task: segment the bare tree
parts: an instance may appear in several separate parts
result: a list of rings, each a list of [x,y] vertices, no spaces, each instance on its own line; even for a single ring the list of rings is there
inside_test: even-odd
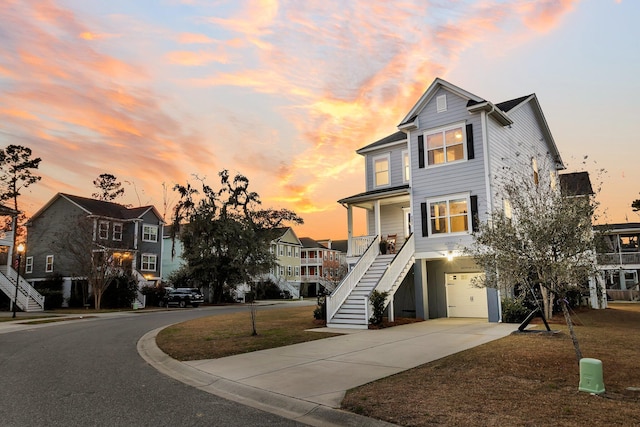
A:
[[[125,191],[121,184],[114,175],[107,173],[103,173],[96,178],[93,182],[94,186],[99,189],[99,192],[91,194],[93,198],[104,201],[112,201],[119,197],[123,196]]]
[[[117,279],[124,276],[131,275],[133,255],[124,248],[108,247],[97,243],[94,238],[94,225],[92,219],[79,216],[73,225],[56,233],[56,240],[54,244],[58,252],[65,258],[66,264],[70,266],[70,272],[72,276],[86,278],[93,294],[95,308],[100,309],[103,294],[112,283]]]

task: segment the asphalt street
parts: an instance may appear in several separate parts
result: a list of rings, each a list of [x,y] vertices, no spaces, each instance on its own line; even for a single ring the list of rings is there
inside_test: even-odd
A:
[[[189,386],[163,375],[144,361],[137,352],[136,345],[141,336],[156,328],[199,317],[228,313],[240,310],[248,311],[248,307],[236,306],[220,307],[201,307],[197,309],[172,309],[148,313],[127,312],[105,318],[92,318],[0,334],[0,424],[5,427],[13,426],[294,426],[302,424],[226,400]]]

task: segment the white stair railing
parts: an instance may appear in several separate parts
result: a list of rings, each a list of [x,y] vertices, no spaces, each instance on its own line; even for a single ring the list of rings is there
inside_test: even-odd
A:
[[[393,300],[393,296],[399,285],[401,283],[409,269],[410,265],[414,263],[414,255],[415,251],[413,233],[406,241],[400,250],[389,265],[378,282],[375,289],[380,292],[390,292],[385,302],[385,306]]]
[[[0,289],[13,301],[15,297],[16,285],[16,279],[18,279],[17,307],[24,311],[29,311],[29,300],[34,301],[38,306],[37,310],[40,311],[44,310],[44,302],[45,298],[22,277],[18,275],[17,271],[9,266],[4,265],[0,267]]]
[[[376,236],[374,240],[370,242],[369,246],[352,270],[351,270],[338,286],[326,299],[327,319],[329,320],[333,318],[341,306],[365,274],[379,253],[379,247],[380,237]]]

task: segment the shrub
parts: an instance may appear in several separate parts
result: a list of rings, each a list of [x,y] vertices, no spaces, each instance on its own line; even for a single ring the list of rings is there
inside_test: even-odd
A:
[[[148,306],[158,306],[163,297],[165,296],[166,292],[165,285],[161,284],[157,286],[146,285],[141,288],[140,291],[146,298],[145,304]]]
[[[125,308],[130,307],[135,300],[137,295],[138,283],[132,276],[123,276],[115,279],[104,292],[102,297],[101,306],[103,308]]]
[[[374,290],[371,294],[369,298],[373,308],[372,315],[369,320],[370,323],[374,325],[378,325],[382,324],[384,312],[386,299],[390,292],[381,292]]]
[[[512,298],[506,297],[502,302],[502,321],[505,323],[520,323],[524,320],[531,310],[527,307],[522,298]]]
[[[63,286],[64,280],[61,274],[55,274],[47,277],[45,280],[34,283],[34,287],[39,293],[45,297],[45,304],[44,309],[49,310],[59,308],[62,306],[63,300]]]

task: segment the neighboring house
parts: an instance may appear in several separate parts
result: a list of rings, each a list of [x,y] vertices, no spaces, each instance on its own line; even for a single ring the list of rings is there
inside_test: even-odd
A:
[[[24,254],[18,253],[20,262],[13,265],[11,261],[15,256],[14,245],[15,230],[17,229],[17,217],[20,212],[0,204],[0,218],[3,222],[4,226],[0,233],[0,296],[1,306],[8,306],[11,310],[15,301],[18,308],[23,311],[44,311],[44,297],[37,292],[19,273],[24,272],[25,260]],[[8,300],[8,304],[4,303]]]
[[[339,250],[332,248],[332,240],[317,241],[308,237],[299,238],[302,244],[300,257],[301,269],[301,296],[308,297],[313,297],[318,295],[320,291],[332,291],[342,278],[343,271],[340,267],[346,263],[346,260]]]
[[[477,229],[478,221],[487,221],[489,211],[509,208],[509,201],[500,198],[500,179],[509,173],[529,176],[536,183],[544,173],[550,182],[556,182],[558,173],[564,166],[536,95],[532,94],[496,104],[440,79],[436,79],[398,125],[398,131],[358,150],[365,160],[366,191],[338,201],[347,208],[349,275],[327,300],[328,325],[339,327],[366,328],[371,313],[367,298],[373,289],[390,292],[388,314],[392,320],[396,313],[406,317],[432,318],[449,317],[477,317],[499,322],[501,315],[500,296],[496,289],[472,287],[472,279],[485,273],[461,250],[473,242],[472,232]],[[357,208],[366,210],[367,236],[353,236],[353,211]],[[380,255],[380,239],[394,242],[394,254]]]
[[[147,206],[131,208],[116,203],[97,200],[68,194],[59,193],[29,219],[26,225],[28,229],[25,278],[31,282],[45,280],[53,275],[63,276],[63,298],[67,304],[73,287],[79,286],[87,278],[78,276],[78,268],[73,258],[64,247],[64,242],[60,242],[61,235],[71,230],[87,234],[79,236],[77,241],[88,242],[95,253],[100,252],[100,248],[109,255],[114,266],[130,267],[140,285],[153,284],[161,278],[163,222],[162,217],[153,206]],[[87,218],[93,226],[89,228],[83,228],[79,225]]]
[[[300,298],[301,269],[300,252],[302,245],[295,232],[291,227],[283,227],[278,229],[278,237],[271,242],[270,250],[276,254],[276,267],[270,271],[270,277],[278,286],[283,291],[288,291],[293,298]]]
[[[168,277],[186,263],[181,257],[183,250],[182,242],[177,236],[175,240],[170,236],[174,225],[166,225],[163,229],[162,262],[161,266],[162,276],[162,281],[164,282],[168,281]]]
[[[640,269],[640,223],[618,223],[596,226],[603,234],[602,244],[598,249],[597,259],[599,269],[605,282],[607,295],[614,300],[640,300],[640,293],[638,288]]]

